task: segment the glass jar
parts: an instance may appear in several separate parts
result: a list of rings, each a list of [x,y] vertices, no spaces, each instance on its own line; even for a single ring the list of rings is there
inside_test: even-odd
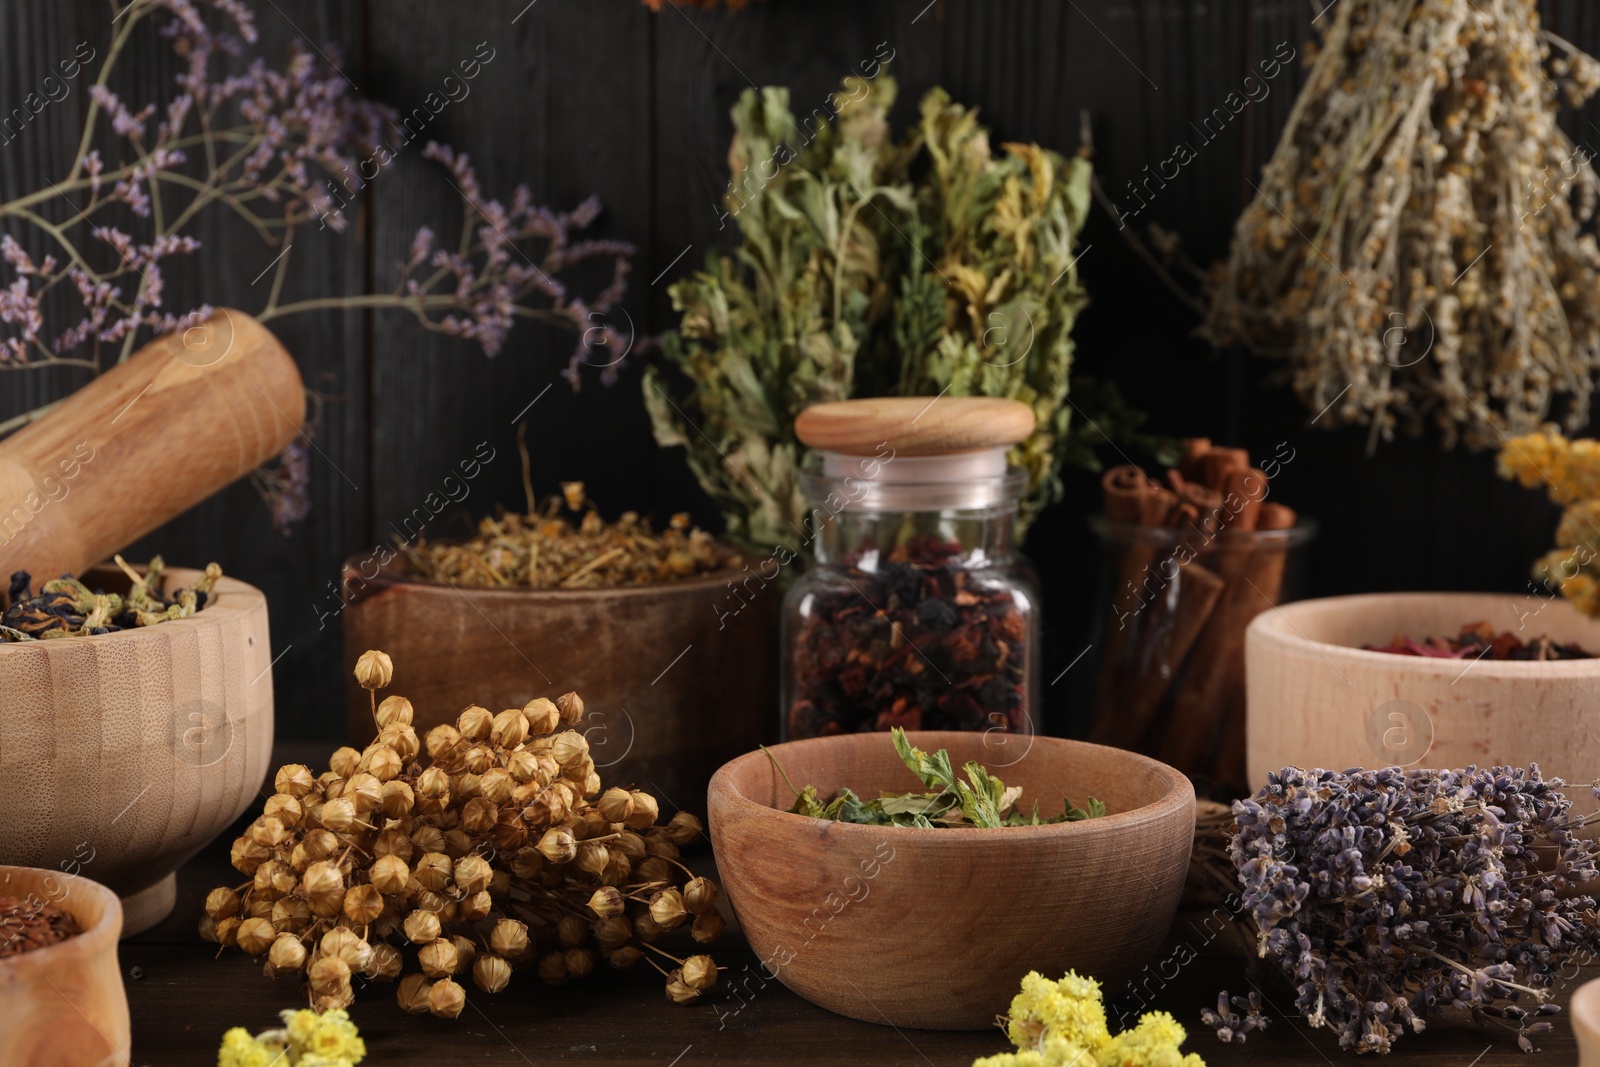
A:
[[[1039,608],[1033,568],[1014,549],[1017,508],[1027,486],[1026,472],[1007,466],[1004,446],[950,455],[848,455],[826,451],[815,452],[799,483],[812,505],[802,534],[812,547],[815,564],[787,590],[783,614],[782,712],[786,739],[890,729],[1030,731],[1037,722]]]

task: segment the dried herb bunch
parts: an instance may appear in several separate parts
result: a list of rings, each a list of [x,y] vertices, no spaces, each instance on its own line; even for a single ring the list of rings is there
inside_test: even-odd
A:
[[[689,377],[694,391],[680,402],[669,397],[661,366],[649,367],[644,387],[658,443],[685,446],[692,470],[726,515],[729,536],[753,545],[777,545],[790,536],[808,509],[796,482],[803,448],[792,429],[796,414],[814,403],[872,396],[984,395],[1015,398],[1034,408],[1038,430],[1010,458],[1032,475],[1021,521],[1061,494],[1058,471],[1064,459],[1093,456],[1069,425],[1068,395],[1075,318],[1087,300],[1077,274],[1078,236],[1088,211],[1090,164],[1084,156],[1067,159],[1033,144],[1007,144],[997,157],[976,113],[935,88],[922,98],[919,122],[897,141],[886,118],[897,93],[893,78],[882,74],[852,79],[817,112],[797,124],[786,88],[749,89],[735,108],[725,215],[737,225],[743,243],[733,255],[714,254],[705,268],[670,289],[682,323],[662,340],[665,364]],[[1132,416],[1120,409],[1098,425],[1125,429]]]
[[[1539,580],[1546,593],[1553,596],[1556,589],[1583,614],[1600,618],[1600,442],[1590,438],[1568,440],[1553,428],[1508,440],[1502,447],[1497,464],[1500,475],[1531,489],[1543,485],[1551,502],[1565,508],[1555,534],[1556,547],[1535,563],[1532,575]]]
[[[1600,366],[1600,250],[1594,235],[1600,184],[1590,159],[1555,123],[1559,104],[1582,104],[1600,85],[1600,64],[1541,28],[1536,0],[1345,0],[1324,19],[1311,70],[1253,200],[1238,221],[1230,258],[1217,277],[1205,331],[1217,345],[1238,341],[1291,362],[1293,387],[1311,411],[1327,411],[1327,422],[1369,424],[1373,443],[1400,426],[1417,433],[1430,418],[1449,445],[1459,437],[1475,448],[1536,427],[1562,398],[1569,427],[1586,425],[1594,374]]]
[[[930,792],[881,793],[877,798],[865,800],[846,786],[825,804],[814,784],[798,790],[770,750],[763,748],[797,798],[789,812],[810,817],[858,824],[920,828],[998,828],[1012,826],[1034,826],[1094,818],[1106,815],[1104,803],[1090,796],[1085,810],[1063,797],[1064,809],[1058,816],[1041,817],[1037,799],[1027,814],[1020,807],[1022,787],[1008,787],[974,760],[963,765],[965,781],[956,775],[947,749],[930,754],[912,745],[902,728],[891,730],[892,743],[905,766],[922,781]]]
[[[1476,1023],[1495,1022],[1517,1032],[1519,1047],[1532,1052],[1532,1038],[1549,1030],[1553,980],[1568,961],[1600,951],[1595,901],[1577,890],[1598,876],[1593,845],[1574,834],[1584,821],[1573,815],[1560,779],[1546,779],[1535,766],[1444,771],[1282,769],[1254,798],[1234,803],[1226,879],[1240,888],[1244,919],[1260,952],[1296,989],[1295,1007],[1312,1027],[1331,1026],[1345,1050],[1386,1053],[1407,1029],[1420,1033],[1430,1016],[1449,1010],[1467,1012]],[[1243,1041],[1247,1032],[1264,1026],[1257,1001],[1223,995],[1203,1019],[1225,1040]]]
[[[413,545],[401,545],[408,572],[424,579],[476,586],[546,588],[594,588],[644,584],[684,578],[728,567],[731,557],[707,532],[692,526],[687,513],[673,515],[664,531],[654,532],[649,521],[630,511],[608,524],[586,501],[582,482],[563,483],[563,494],[538,507],[530,495],[528,515],[506,513],[480,520],[476,536],[464,542],[418,540]]]
[[[117,555],[113,560],[133,582],[127,595],[99,593],[69,574],[42,584],[37,594],[29,595],[31,577],[27,571],[17,571],[10,577],[9,606],[0,618],[0,641],[14,642],[105,634],[192,616],[205,607],[222,572],[218,563],[210,563],[193,586],[164,593],[165,565],[160,555],[153,558],[142,575]]]
[[[583,720],[584,702],[574,692],[493,714],[480,706],[467,707],[454,726],[440,724],[420,741],[412,727],[411,703],[401,696],[375,697],[393,677],[389,656],[369,650],[358,660],[355,676],[371,693],[380,736],[363,751],[341,747],[319,777],[300,764],[281,767],[262,813],[232,845],[232,862],[250,881],[210,892],[200,927],[203,937],[266,959],[267,975],[304,974],[311,1003],[319,1012],[344,1008],[353,1001],[353,977],[393,981],[406,967],[409,944],[418,970],[399,981],[398,1001],[405,1010],[454,1018],[464,1009],[466,974],[485,993],[503,991],[515,970],[530,968],[550,986],[585,977],[602,961],[623,970],[645,960],[665,975],[668,998],[689,1004],[714,984],[719,971],[708,955],[677,957],[654,944],[668,930],[688,924],[695,942],[710,943],[724,927],[716,906],[718,886],[679,864],[679,848],[701,836],[700,822],[685,812],[658,827],[658,803],[647,793],[614,787],[603,791],[583,734],[571,728]]]

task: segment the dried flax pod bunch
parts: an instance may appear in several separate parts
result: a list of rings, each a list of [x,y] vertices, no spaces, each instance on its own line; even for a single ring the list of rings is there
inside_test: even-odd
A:
[[[1541,28],[1535,0],[1344,0],[1329,12],[1309,75],[1253,200],[1238,222],[1228,263],[1218,267],[1204,333],[1217,345],[1238,342],[1291,363],[1293,387],[1307,407],[1334,422],[1368,424],[1371,445],[1400,427],[1415,434],[1431,419],[1448,446],[1460,438],[1471,448],[1498,443],[1502,431],[1529,432],[1554,413],[1574,428],[1586,424],[1594,375],[1600,364],[1600,249],[1593,233],[1600,186],[1589,150],[1576,145],[1555,123],[1560,104],[1579,105],[1600,86],[1600,64]]]
[[[584,702],[574,692],[494,714],[476,705],[418,739],[409,700],[393,695],[376,700],[394,670],[388,655],[370,650],[361,656],[354,674],[371,695],[380,736],[363,751],[340,747],[321,776],[301,764],[282,767],[262,813],[233,844],[231,859],[249,881],[210,892],[200,926],[203,937],[265,959],[266,975],[304,974],[310,1003],[320,1012],[349,1007],[354,979],[397,980],[399,1002],[407,1011],[456,1018],[465,1007],[467,980],[488,994],[504,990],[516,970],[531,969],[550,986],[587,976],[602,962],[622,970],[645,960],[664,974],[669,999],[689,1004],[715,983],[718,968],[706,954],[679,958],[654,944],[667,930],[686,925],[697,943],[711,943],[722,931],[717,885],[678,863],[679,848],[701,836],[700,822],[685,812],[658,827],[658,803],[647,793],[602,786],[583,735],[572,728],[584,717]]]

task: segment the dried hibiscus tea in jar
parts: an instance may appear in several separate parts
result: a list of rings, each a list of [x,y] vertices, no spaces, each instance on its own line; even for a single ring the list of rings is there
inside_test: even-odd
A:
[[[786,737],[797,738],[876,730],[1029,730],[1035,720],[1038,601],[1030,566],[1013,550],[1016,511],[1027,477],[1006,464],[1006,447],[1025,436],[1033,421],[1026,406],[977,398],[942,399],[948,417],[969,404],[1000,405],[1001,418],[971,421],[965,436],[911,426],[929,401],[910,398],[820,405],[803,412],[796,430],[818,452],[801,485],[816,505],[805,530],[817,564],[794,583],[784,601],[784,703]],[[857,404],[872,405],[871,419],[850,410]]]

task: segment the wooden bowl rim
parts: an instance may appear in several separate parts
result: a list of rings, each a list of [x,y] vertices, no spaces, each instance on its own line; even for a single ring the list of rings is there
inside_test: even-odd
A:
[[[1278,649],[1308,650],[1331,662],[1336,659],[1352,665],[1388,667],[1392,672],[1433,676],[1458,675],[1473,661],[1463,658],[1435,658],[1374,651],[1308,638],[1300,632],[1296,616],[1373,604],[1392,605],[1398,602],[1465,601],[1491,597],[1516,599],[1518,595],[1496,591],[1486,592],[1453,591],[1358,594],[1304,600],[1286,604],[1257,615],[1247,629],[1247,642],[1258,641],[1273,643]],[[1474,674],[1512,678],[1593,678],[1600,675],[1600,656],[1589,659],[1545,661],[1480,660],[1471,668]]]
[[[689,577],[639,584],[579,588],[484,586],[466,586],[395,573],[386,566],[380,568],[376,576],[367,578],[359,573],[358,565],[371,558],[371,553],[358,553],[347,558],[342,565],[342,575],[348,577],[354,569],[357,576],[368,585],[388,587],[408,586],[431,591],[447,591],[453,594],[464,594],[519,598],[546,597],[580,599],[598,594],[623,595],[647,595],[669,590],[693,591],[724,583],[732,577],[745,574],[744,569],[731,566]],[[719,545],[743,559],[748,554],[720,540]],[[763,578],[753,575],[763,581],[772,583],[777,578]]]
[[[0,865],[0,886],[7,875],[22,875],[31,882],[41,882],[46,878],[53,877],[67,884],[67,892],[61,900],[52,903],[82,921],[81,911],[70,906],[75,894],[87,893],[100,901],[103,908],[101,918],[78,934],[58,943],[0,960],[0,987],[13,982],[31,982],[57,974],[67,958],[97,955],[109,949],[114,952],[121,934],[123,919],[121,901],[114,892],[102,884],[82,876],[40,868]]]
[[[885,830],[896,834],[935,835],[922,842],[945,841],[952,843],[1047,841],[1055,837],[1096,836],[1111,834],[1171,818],[1186,809],[1192,812],[1196,800],[1192,781],[1180,771],[1155,759],[1128,750],[1071,739],[1035,736],[1034,743],[1066,750],[1102,750],[1128,762],[1129,769],[1145,770],[1166,781],[1166,791],[1152,803],[1098,818],[1033,826],[986,828],[925,828],[872,825],[824,820],[789,812],[754,801],[733,785],[734,778],[746,765],[767,762],[767,753],[759,749],[729,761],[715,772],[708,787],[708,810],[724,806],[735,815],[753,818],[779,817],[780,823],[790,819],[797,830],[801,824],[833,826],[843,833],[880,836]],[[799,746],[850,745],[869,737],[890,741],[886,733],[837,735],[784,742],[767,748],[781,760],[783,750]],[[912,731],[907,736],[923,749],[948,747],[939,738],[973,736],[959,731]]]
[[[252,612],[266,604],[265,595],[257,588],[242,580],[223,574],[215,587],[216,598],[191,617],[163,622],[153,627],[137,627],[112,633],[26,642],[0,641],[0,655],[17,655],[45,649],[65,647],[86,647],[87,642],[147,640],[152,633],[176,633],[168,627],[189,629],[218,624],[229,618]],[[203,570],[184,567],[168,567],[168,576],[189,575],[185,582],[191,582],[203,574]],[[98,564],[84,573],[88,574],[107,565]],[[135,569],[144,570],[143,565],[137,565]]]

